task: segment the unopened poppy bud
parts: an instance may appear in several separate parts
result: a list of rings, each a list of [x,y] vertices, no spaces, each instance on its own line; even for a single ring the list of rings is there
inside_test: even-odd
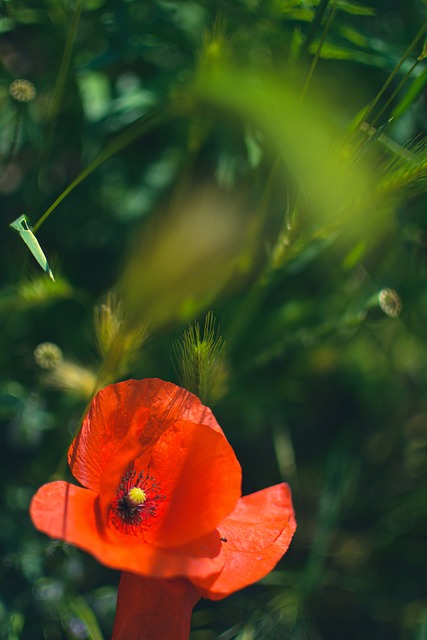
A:
[[[379,293],[378,298],[378,302],[380,307],[384,313],[390,317],[395,318],[399,317],[402,310],[403,306],[401,299],[397,292],[393,289],[387,288],[383,288]]]
[[[39,344],[34,351],[34,358],[37,365],[44,369],[52,369],[56,367],[63,359],[63,355],[61,350],[56,344],[49,342],[45,342]]]
[[[35,98],[36,94],[36,89],[33,83],[25,79],[16,79],[10,84],[9,89],[10,94],[13,99],[19,102],[30,102]]]

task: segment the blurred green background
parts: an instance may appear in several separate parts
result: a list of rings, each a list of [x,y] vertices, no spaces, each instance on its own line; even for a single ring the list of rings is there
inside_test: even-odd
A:
[[[423,640],[427,639],[426,545],[427,509],[427,321],[426,258],[427,236],[426,66],[423,60],[427,14],[425,1],[212,0],[183,2],[176,0],[2,0],[0,7],[0,188],[2,221],[0,313],[0,470],[1,496],[0,631],[3,639],[98,640],[111,635],[118,576],[78,550],[50,540],[34,530],[27,512],[32,494],[55,474],[66,474],[63,457],[94,389],[127,377],[159,377],[187,386],[211,406],[242,464],[244,494],[287,480],[292,488],[299,527],[290,549],[273,573],[259,583],[220,602],[200,601],[193,614],[192,640],[283,640]],[[25,213],[50,264],[56,283],[45,275],[10,224]]]

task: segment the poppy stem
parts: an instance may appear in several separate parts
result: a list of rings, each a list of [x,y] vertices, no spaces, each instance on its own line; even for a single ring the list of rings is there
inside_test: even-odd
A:
[[[179,578],[170,580],[150,578],[129,573],[123,572],[119,584],[116,614],[113,632],[112,640],[188,640],[190,631],[192,609],[200,598],[200,594],[191,582],[183,578]]]

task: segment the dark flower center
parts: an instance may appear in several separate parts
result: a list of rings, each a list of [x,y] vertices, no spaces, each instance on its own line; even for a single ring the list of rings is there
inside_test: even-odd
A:
[[[126,534],[137,535],[149,527],[158,510],[159,505],[165,498],[160,492],[160,487],[153,476],[149,476],[143,472],[138,473],[134,470],[127,473],[122,479],[115,497],[111,506],[111,521],[114,527]]]

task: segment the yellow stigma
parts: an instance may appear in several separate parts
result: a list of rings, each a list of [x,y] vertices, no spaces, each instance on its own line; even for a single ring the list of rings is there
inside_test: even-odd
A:
[[[126,497],[131,503],[135,505],[139,505],[143,504],[146,500],[146,494],[143,489],[142,489],[138,487],[133,487],[128,493]]]

